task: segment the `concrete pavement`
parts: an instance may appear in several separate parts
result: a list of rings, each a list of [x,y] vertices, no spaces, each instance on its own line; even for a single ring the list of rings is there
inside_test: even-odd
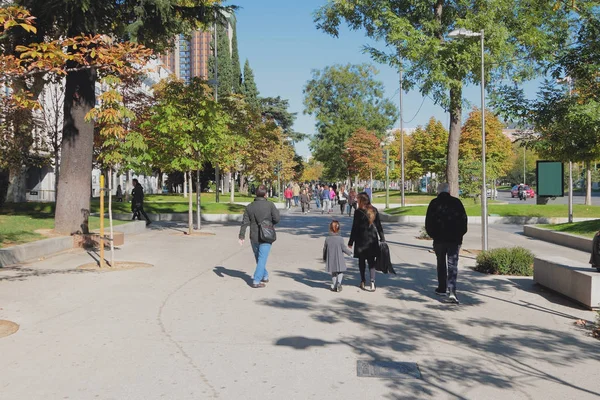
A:
[[[251,289],[248,285],[254,267],[250,246],[238,247],[236,225],[209,225],[214,237],[183,237],[177,225],[153,225],[147,233],[129,238],[116,259],[152,263],[154,268],[109,272],[80,272],[76,266],[92,261],[89,254],[78,251],[14,269],[0,269],[0,318],[18,322],[22,328],[14,335],[0,339],[0,399],[12,399],[498,399],[594,399],[600,397],[600,343],[574,324],[577,319],[593,320],[595,314],[533,286],[530,278],[485,276],[468,269],[475,261],[463,257],[459,274],[460,306],[445,304],[432,293],[436,285],[435,262],[429,243],[415,239],[420,227],[387,223],[384,227],[398,276],[378,276],[378,288],[375,294],[358,290],[358,271],[353,262],[342,294],[328,291],[329,278],[320,259],[324,237],[331,216],[301,215],[294,209],[284,216],[268,265],[272,278],[266,289]],[[586,254],[526,238],[511,226],[490,227],[491,246],[524,245],[539,253],[558,254],[586,262]],[[357,378],[357,360],[403,361],[417,363],[423,378]],[[478,249],[480,227],[471,226],[463,247]],[[339,216],[346,238],[352,219]]]

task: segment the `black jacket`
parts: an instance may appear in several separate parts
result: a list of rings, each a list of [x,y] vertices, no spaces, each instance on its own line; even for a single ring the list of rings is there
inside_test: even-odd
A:
[[[376,270],[380,271],[385,274],[391,273],[396,274],[395,270],[393,268],[391,261],[391,257],[388,245],[384,242],[380,242],[380,250],[379,255],[376,260],[376,267],[375,265]]]
[[[590,261],[590,264],[592,264],[592,267],[600,268],[600,232],[598,232],[594,237],[593,241],[592,250]]]
[[[439,194],[437,198],[431,201],[428,208],[426,218],[425,227],[428,234],[435,242],[458,244],[462,244],[463,238],[467,231],[468,222],[468,218],[462,202],[457,198],[451,196],[450,194],[444,192]]]
[[[136,183],[138,184],[133,188],[132,193],[132,202],[134,205],[143,204],[144,194],[142,185],[140,183]]]
[[[376,215],[375,221],[370,225],[365,211],[361,209],[357,209],[355,213],[349,242],[349,246],[356,244],[354,248],[354,258],[375,259],[379,254],[379,240],[386,241],[378,212],[375,209]]]
[[[258,232],[258,225],[264,220],[271,221],[274,225],[280,222],[280,214],[274,203],[270,202],[265,197],[256,197],[253,203],[248,205],[245,210],[242,223],[239,234],[239,239],[244,240],[247,227],[250,226],[250,241],[254,243],[261,243]]]

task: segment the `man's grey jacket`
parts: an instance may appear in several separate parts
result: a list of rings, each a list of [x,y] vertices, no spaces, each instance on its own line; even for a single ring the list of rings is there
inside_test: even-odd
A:
[[[280,222],[280,214],[274,203],[270,202],[265,197],[256,197],[253,202],[246,207],[239,235],[239,239],[244,241],[247,227],[250,226],[250,241],[254,243],[261,243],[258,231],[258,227],[261,222],[266,220],[271,221],[274,225]]]

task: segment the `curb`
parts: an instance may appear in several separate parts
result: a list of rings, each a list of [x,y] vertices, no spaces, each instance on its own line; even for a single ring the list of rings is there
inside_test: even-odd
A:
[[[583,251],[588,253],[592,253],[592,247],[593,239],[583,237],[567,233],[558,232],[543,228],[525,225],[524,228],[524,235],[530,237],[534,238],[566,247]]]

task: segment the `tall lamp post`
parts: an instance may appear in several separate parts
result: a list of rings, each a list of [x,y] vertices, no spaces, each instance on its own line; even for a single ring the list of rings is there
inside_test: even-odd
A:
[[[481,210],[482,240],[482,250],[486,251],[488,248],[488,222],[487,197],[486,174],[486,144],[485,121],[485,79],[484,56],[484,32],[483,28],[480,32],[475,32],[462,28],[460,29],[454,30],[448,34],[448,37],[453,38],[457,38],[480,37],[481,47],[481,100],[482,146],[482,172],[481,201]]]
[[[402,184],[401,191],[401,207],[405,208],[405,166],[404,143],[403,120],[403,70],[400,66],[400,123],[401,145],[401,186]]]

